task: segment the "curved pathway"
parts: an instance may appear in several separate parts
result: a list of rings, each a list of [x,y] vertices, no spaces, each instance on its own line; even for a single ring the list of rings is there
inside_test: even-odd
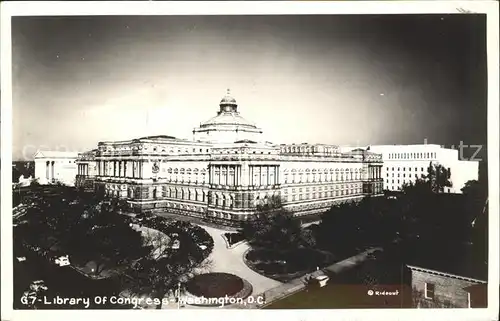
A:
[[[210,272],[222,272],[231,273],[236,275],[247,281],[251,284],[253,289],[251,295],[259,294],[283,284],[281,282],[271,279],[257,273],[249,268],[244,262],[243,255],[249,247],[245,242],[231,249],[228,249],[222,235],[227,232],[233,232],[235,231],[221,229],[199,224],[192,223],[199,226],[207,231],[213,239],[214,245],[212,252],[206,260],[211,260]],[[177,304],[164,304],[161,309],[176,309],[178,308]],[[188,306],[183,308],[206,308],[204,307]],[[143,233],[147,230],[155,230],[148,228],[142,227]]]
[[[245,242],[232,249],[228,249],[224,240],[222,234],[230,231],[199,225],[201,227],[205,229],[212,237],[214,241],[214,248],[208,259],[212,261],[211,272],[224,272],[234,274],[248,281],[252,285],[253,289],[252,294],[258,294],[282,284],[282,283],[259,274],[249,268],[243,261],[243,253],[250,247]]]

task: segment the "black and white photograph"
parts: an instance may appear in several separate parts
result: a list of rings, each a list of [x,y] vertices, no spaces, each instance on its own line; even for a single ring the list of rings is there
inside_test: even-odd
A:
[[[17,320],[15,314],[38,310],[150,310],[164,317],[211,310],[224,319],[227,310],[238,313],[281,311],[296,319],[308,311],[331,311],[321,318],[333,319],[337,311],[361,312],[363,317],[395,316],[412,310],[416,319],[428,316],[491,320],[498,319],[498,157],[498,2],[413,1],[405,6],[396,2],[338,2],[261,3],[205,2],[66,4],[2,3],[2,309],[2,320]]]

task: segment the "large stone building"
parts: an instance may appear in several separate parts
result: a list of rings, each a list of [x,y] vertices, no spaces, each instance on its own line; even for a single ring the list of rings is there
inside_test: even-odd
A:
[[[353,151],[342,154],[337,146],[320,144],[276,145],[265,141],[262,130],[239,115],[237,102],[228,94],[222,99],[217,115],[193,130],[193,139],[189,140],[166,136],[153,136],[124,141],[100,142],[96,150],[81,155],[78,162],[80,170],[77,179],[77,185],[91,187],[110,197],[126,199],[131,208],[138,211],[155,210],[192,216],[224,224],[235,225],[242,221],[251,219],[258,204],[263,203],[273,197],[280,197],[284,206],[298,215],[314,214],[325,210],[337,202],[360,199],[367,196],[374,196],[382,194],[382,156],[366,151]]]
[[[77,166],[76,161],[79,154],[75,152],[55,151],[43,151],[39,150],[34,156],[35,164],[35,178],[41,185],[60,183],[70,186],[75,186],[75,178],[77,174]]]
[[[395,191],[401,190],[404,184],[413,183],[424,175],[427,175],[427,170],[430,164],[439,164],[449,169],[451,174],[450,179],[452,187],[445,187],[444,193],[460,193],[466,182],[470,180],[478,180],[479,170],[479,161],[465,160],[460,159],[458,150],[445,148],[436,144],[415,144],[413,145],[375,145],[369,146],[368,150],[375,153],[382,155],[384,165],[382,169],[382,174],[384,190]]]

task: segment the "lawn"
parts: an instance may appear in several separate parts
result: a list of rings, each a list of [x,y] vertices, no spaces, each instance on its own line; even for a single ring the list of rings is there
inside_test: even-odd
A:
[[[238,233],[224,233],[224,237],[227,241],[230,247],[236,244],[245,240],[245,236],[241,233],[237,232]]]
[[[245,263],[251,268],[261,274],[271,278],[285,282],[315,270],[319,267],[324,267],[334,262],[333,256],[329,253],[308,248],[302,248],[286,251],[278,251],[260,248],[262,249],[253,249],[248,252],[245,257]]]
[[[244,283],[242,279],[235,275],[227,273],[209,273],[198,275],[189,280],[186,286],[188,292],[198,297],[215,298],[224,297],[225,295],[232,296],[243,290]]]

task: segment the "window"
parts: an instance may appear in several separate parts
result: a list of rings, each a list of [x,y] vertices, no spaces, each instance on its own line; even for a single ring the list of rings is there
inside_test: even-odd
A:
[[[403,171],[405,171],[405,168],[403,166]]]
[[[430,299],[434,299],[435,285],[432,283],[425,283],[425,298]]]
[[[400,171],[400,168],[398,166],[398,171]]]

